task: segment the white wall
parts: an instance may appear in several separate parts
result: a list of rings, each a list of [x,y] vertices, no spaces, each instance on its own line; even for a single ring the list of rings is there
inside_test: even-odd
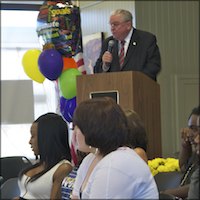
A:
[[[109,20],[110,14],[113,10],[120,9],[127,9],[132,13],[134,18],[133,21],[134,26],[135,24],[135,1],[99,1],[99,3],[90,3],[84,4],[85,1],[81,1],[81,4],[85,5],[81,10],[81,21],[82,31],[83,35],[87,35],[92,34],[98,32],[104,32],[107,36],[111,34],[110,29]],[[90,1],[88,2],[92,2],[94,1]]]
[[[147,30],[156,34],[161,53],[162,63],[162,70],[158,77],[158,81],[161,89],[161,111],[162,133],[162,138],[163,154],[167,156],[176,154],[180,148],[180,128],[187,126],[187,120],[192,108],[199,105],[199,1],[136,1],[136,14],[137,28]]]

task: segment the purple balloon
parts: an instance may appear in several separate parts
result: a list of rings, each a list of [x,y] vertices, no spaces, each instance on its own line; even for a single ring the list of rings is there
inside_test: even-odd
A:
[[[53,81],[54,80],[55,80],[61,75],[63,67],[63,59],[61,54],[55,49],[46,49],[48,50],[44,50],[40,55],[38,61],[39,68],[42,74],[48,79]]]
[[[61,96],[60,99],[60,111],[63,117],[69,122],[73,121],[72,120],[73,114],[76,107],[76,97],[75,97],[71,99],[65,99],[65,98]]]

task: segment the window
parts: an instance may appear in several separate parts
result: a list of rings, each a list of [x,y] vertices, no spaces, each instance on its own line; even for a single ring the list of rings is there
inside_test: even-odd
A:
[[[1,80],[5,80],[9,81],[16,80],[29,80],[33,82],[33,91],[34,113],[30,113],[30,115],[33,115],[35,119],[42,114],[49,112],[56,112],[58,103],[57,102],[57,93],[55,87],[55,83],[46,79],[42,84],[36,82],[31,80],[25,73],[23,69],[22,62],[22,58],[24,54],[27,50],[36,48],[41,50],[41,46],[37,37],[36,29],[37,23],[37,19],[38,11],[10,10],[1,10]],[[29,123],[19,123],[1,123],[1,156],[11,156],[24,155],[30,158],[34,158],[33,154],[28,143],[30,135],[30,128],[32,121]],[[26,109],[26,102],[29,98],[25,92],[24,97],[24,109]],[[18,105],[14,97],[11,103]],[[20,119],[20,112],[18,116]],[[9,114],[12,115],[12,112]]]

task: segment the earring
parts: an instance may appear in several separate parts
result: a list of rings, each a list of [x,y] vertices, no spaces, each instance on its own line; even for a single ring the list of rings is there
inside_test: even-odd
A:
[[[93,154],[97,155],[98,151],[98,148],[95,148],[95,153]]]
[[[98,148],[95,148],[94,156],[95,155],[98,153]],[[89,146],[90,151],[93,147],[91,146]]]

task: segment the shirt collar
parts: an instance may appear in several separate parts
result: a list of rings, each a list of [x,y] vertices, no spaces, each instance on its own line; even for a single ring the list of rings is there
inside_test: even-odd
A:
[[[132,28],[125,39],[126,43],[129,44],[129,42],[130,42],[133,31],[133,28]]]

